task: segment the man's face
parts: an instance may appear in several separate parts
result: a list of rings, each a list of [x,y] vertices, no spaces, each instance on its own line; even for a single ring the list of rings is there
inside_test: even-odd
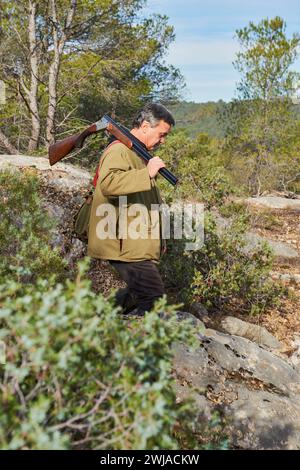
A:
[[[144,143],[148,150],[152,150],[156,148],[160,145],[164,143],[166,137],[170,131],[171,127],[169,124],[162,120],[161,119],[156,127],[152,127],[148,121],[143,122],[141,127],[144,134]]]

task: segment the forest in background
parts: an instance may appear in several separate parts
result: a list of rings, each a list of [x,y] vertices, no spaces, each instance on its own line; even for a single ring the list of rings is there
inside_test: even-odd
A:
[[[169,108],[175,117],[177,128],[181,128],[187,131],[190,137],[196,137],[197,134],[204,133],[214,137],[225,137],[225,128],[224,123],[221,122],[220,118],[227,104],[223,99],[216,102],[212,101],[208,102],[179,101],[178,103],[170,104]],[[293,107],[295,114],[295,120],[300,118],[300,104],[294,104]]]
[[[298,101],[299,73],[293,70],[293,65],[299,54],[299,34],[287,35],[285,21],[281,18],[263,19],[257,24],[251,23],[235,32],[240,48],[232,66],[238,71],[240,79],[236,86],[235,97],[231,102],[187,103],[180,100],[185,84],[180,70],[167,63],[165,59],[169,46],[175,39],[175,33],[166,16],[156,14],[143,16],[144,0],[114,0],[80,1],[56,0],[36,2],[32,0],[18,2],[1,0],[0,47],[0,76],[6,88],[6,102],[0,106],[0,152],[15,154],[44,155],[51,144],[64,137],[76,133],[106,113],[110,113],[129,128],[135,112],[147,101],[159,101],[167,105],[175,114],[178,129],[184,129],[191,140],[204,133],[209,141],[207,153],[216,153],[216,166],[221,165],[234,185],[242,186],[245,193],[255,195],[270,190],[299,191],[300,167],[300,126]],[[77,163],[93,169],[106,142],[103,135],[87,141],[84,149],[77,153]],[[169,162],[175,159],[169,152],[164,152]],[[200,148],[198,154],[205,156]]]

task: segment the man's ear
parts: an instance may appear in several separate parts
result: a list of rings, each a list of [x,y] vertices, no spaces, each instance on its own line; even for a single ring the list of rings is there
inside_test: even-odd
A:
[[[141,125],[140,127],[142,131],[143,132],[145,133],[150,128],[150,124],[149,121],[144,120]]]

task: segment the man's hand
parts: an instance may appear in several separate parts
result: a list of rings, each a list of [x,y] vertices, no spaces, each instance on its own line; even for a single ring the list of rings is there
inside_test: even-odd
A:
[[[162,159],[159,157],[154,157],[150,159],[147,165],[148,170],[150,178],[154,178],[157,174],[160,169],[165,167],[166,166]]]

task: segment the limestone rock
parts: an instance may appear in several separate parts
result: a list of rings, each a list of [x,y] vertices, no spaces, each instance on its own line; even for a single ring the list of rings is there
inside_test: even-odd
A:
[[[247,241],[247,252],[256,247],[263,242],[267,242],[270,246],[273,251],[276,258],[291,260],[299,260],[300,256],[298,252],[293,248],[289,244],[268,239],[257,234],[253,232],[248,232],[245,237]]]
[[[244,239],[246,243],[244,249],[244,253],[250,253],[254,250],[260,245],[264,242],[267,242],[274,254],[275,259],[277,263],[282,263],[292,265],[294,266],[300,264],[300,255],[297,250],[292,247],[287,243],[272,240],[268,238],[260,236],[254,232],[250,231],[244,235]],[[214,217],[216,222],[217,232],[220,237],[226,230],[230,229],[231,223],[230,219],[227,219],[218,214],[219,213],[214,212]],[[298,202],[300,203],[300,199]]]
[[[188,312],[181,311],[177,311],[176,316],[177,314],[177,319],[180,321],[185,320],[189,320],[192,324],[195,328],[196,327],[199,332],[204,332],[205,328],[205,326],[203,322],[197,318],[192,314]]]
[[[224,330],[231,335],[235,335],[244,337],[251,340],[260,345],[265,346],[271,349],[278,349],[282,348],[282,344],[270,333],[263,327],[247,322],[241,320],[232,316],[228,316],[223,319],[221,323]]]
[[[251,205],[269,208],[272,209],[283,209],[287,210],[300,211],[300,199],[293,199],[281,197],[273,196],[263,196],[259,197],[253,197],[245,199],[244,202]]]
[[[216,407],[224,413],[227,424],[224,432],[228,434],[232,445],[244,449],[300,449],[300,374],[291,364],[247,339],[218,332],[214,330],[206,329],[204,333],[199,335],[200,342],[197,350],[191,350],[181,344],[174,345],[174,369],[177,379],[176,391],[179,400],[191,396],[195,399],[195,412],[199,416],[199,420],[207,419]]]
[[[31,168],[36,170],[43,174],[47,175],[49,185],[59,190],[63,190],[67,192],[73,190],[77,190],[83,187],[89,187],[91,183],[91,176],[89,172],[81,168],[77,168],[73,165],[59,162],[53,166],[50,166],[48,158],[42,157],[33,157],[22,155],[0,155],[0,170],[6,167]]]
[[[283,273],[272,271],[270,274],[273,279],[278,279],[286,282],[290,282],[298,284],[300,283],[300,274],[292,273]]]

